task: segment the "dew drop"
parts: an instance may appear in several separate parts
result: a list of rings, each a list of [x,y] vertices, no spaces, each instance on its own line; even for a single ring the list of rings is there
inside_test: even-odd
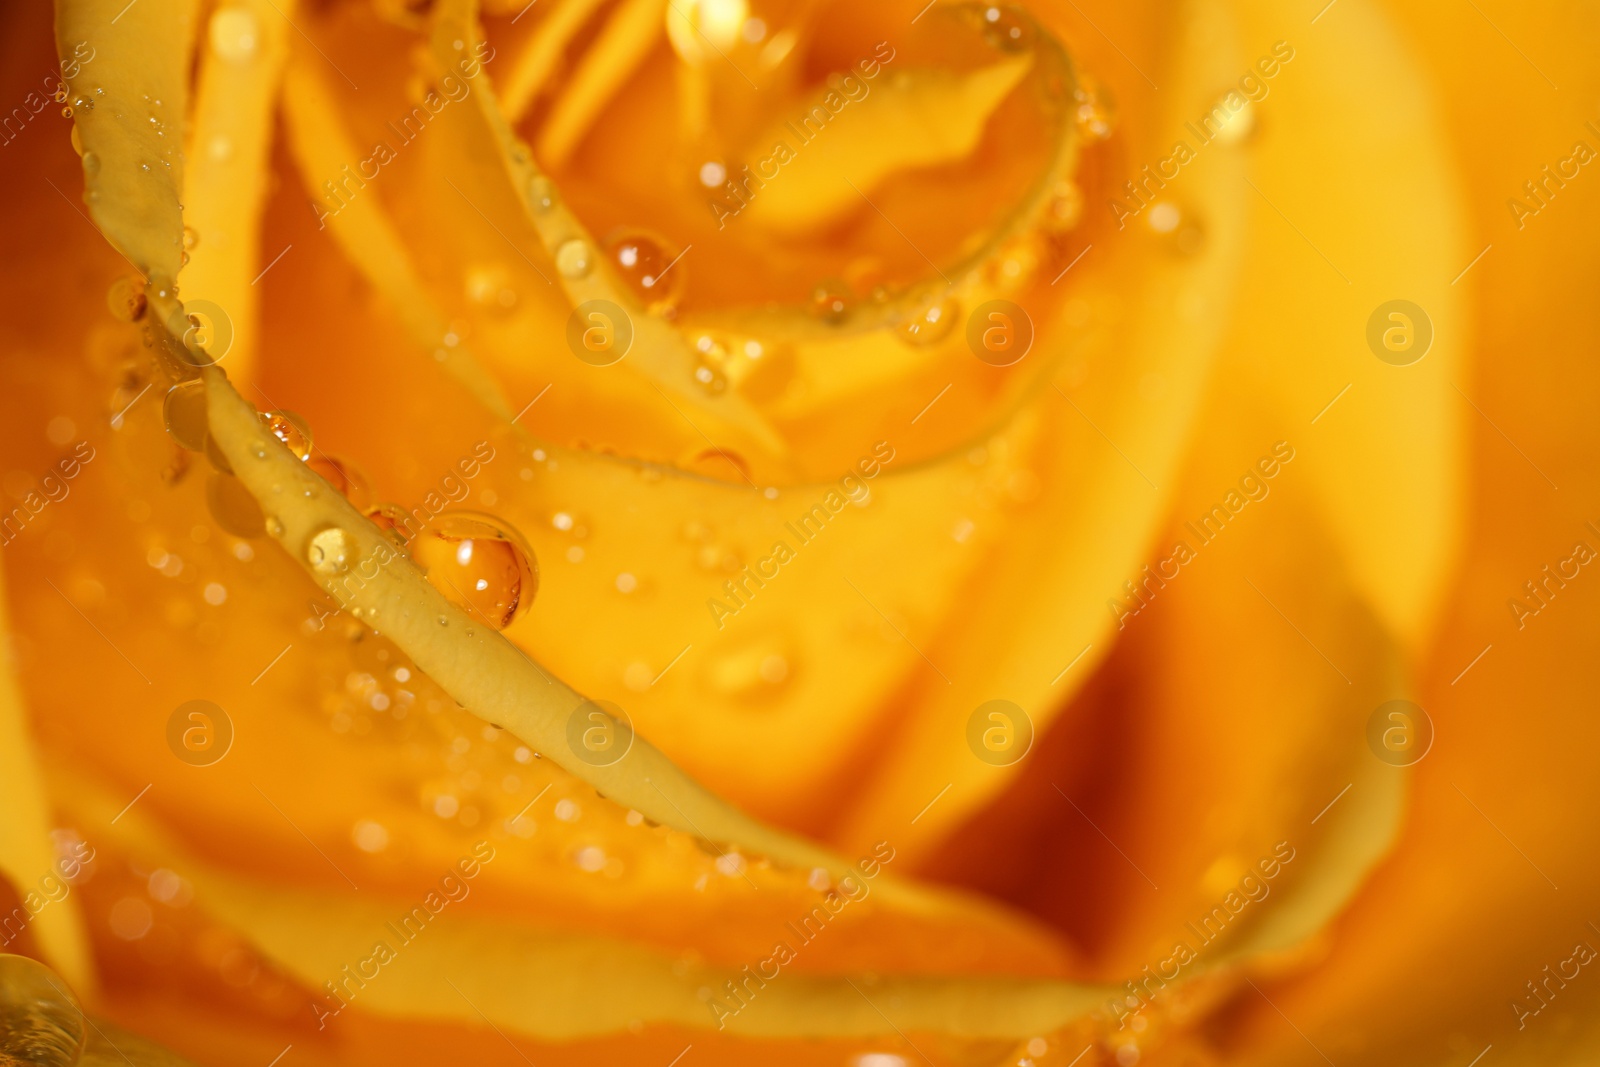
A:
[[[1081,187],[1071,179],[1062,179],[1054,188],[1043,212],[1041,223],[1047,232],[1063,233],[1073,230],[1081,222],[1084,200]]]
[[[307,561],[316,573],[329,576],[341,573],[348,569],[349,559],[355,547],[349,534],[342,527],[330,526],[317,531],[308,540],[305,553]]]
[[[548,212],[554,205],[556,200],[556,192],[554,184],[550,179],[542,175],[534,175],[529,181],[527,187],[527,199],[535,211],[541,214]]]
[[[412,516],[401,506],[391,503],[382,503],[364,510],[365,517],[371,522],[392,542],[402,550],[406,549],[412,533]]]
[[[101,167],[101,159],[99,155],[92,150],[83,154],[83,165],[86,173],[91,176],[97,175],[100,171]]]
[[[587,276],[593,267],[593,258],[588,244],[580,239],[572,239],[561,244],[557,250],[556,257],[557,268],[563,277],[570,279],[579,279]]]
[[[116,279],[110,287],[107,296],[107,304],[112,315],[121,322],[136,322],[144,315],[147,305],[143,284],[136,279],[127,276],[123,276]]]
[[[954,297],[944,297],[930,302],[897,326],[897,333],[904,342],[916,346],[925,346],[935,344],[951,334],[959,315],[960,305]]]
[[[182,231],[182,246],[187,251],[191,251],[199,244],[199,236],[197,231],[193,227],[185,226]]]
[[[748,486],[751,480],[750,468],[746,459],[738,453],[725,447],[711,447],[692,452],[681,465],[684,470],[712,479]]]
[[[209,30],[210,46],[225,60],[236,63],[248,61],[257,53],[259,42],[259,26],[256,18],[250,10],[242,7],[226,7],[218,10],[211,20]]]
[[[1075,105],[1073,115],[1078,134],[1088,143],[1096,143],[1108,139],[1114,131],[1116,119],[1115,102],[1108,91],[1087,75],[1079,74],[1079,84],[1073,93]]]
[[[682,298],[687,281],[684,265],[676,262],[681,253],[669,245],[665,239],[642,230],[629,230],[621,233],[610,240],[607,247],[612,267],[653,314],[662,314],[675,310]]]
[[[343,459],[317,454],[305,460],[307,466],[360,510],[366,508],[371,501],[370,481],[355,465]]]
[[[260,537],[266,530],[265,518],[258,503],[239,479],[231,475],[218,472],[211,475],[207,483],[207,505],[212,516],[225,531],[238,537],[249,539]]]
[[[166,393],[163,405],[163,415],[166,428],[173,440],[185,449],[196,452],[204,451],[208,434],[205,388],[203,381],[197,379],[178,383]]]
[[[299,458],[303,461],[307,460],[312,450],[312,435],[309,426],[303,418],[294,412],[285,411],[260,412],[261,419],[276,436]]]
[[[529,608],[537,592],[539,577],[536,557],[519,532],[496,517],[465,511],[447,511],[436,517],[413,542],[413,559],[426,570],[428,579],[446,598],[486,621],[496,630],[503,630]]]
[[[991,46],[1009,53],[1020,53],[1030,50],[1034,45],[1037,34],[1036,28],[1031,18],[1019,9],[1008,5],[991,5],[983,10],[984,38]]]
[[[843,282],[836,280],[828,280],[820,283],[813,289],[810,304],[811,313],[820,320],[833,324],[843,322],[848,316],[852,308],[853,297],[848,287]]]
[[[64,982],[44,965],[25,956],[0,954],[0,1064],[16,1064],[20,1067],[67,1067],[78,1062],[83,1052],[87,1034],[85,1018],[75,998]]]

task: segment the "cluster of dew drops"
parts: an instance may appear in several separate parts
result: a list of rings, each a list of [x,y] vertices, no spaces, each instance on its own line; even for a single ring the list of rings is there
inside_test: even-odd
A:
[[[290,410],[259,412],[262,422],[283,445],[383,531],[398,551],[424,570],[431,585],[475,620],[499,632],[526,613],[538,591],[538,560],[523,536],[508,522],[480,512],[454,509],[441,510],[422,523],[398,504],[374,501],[370,481],[353,462],[315,450],[312,430],[306,420]],[[188,378],[171,385],[162,399],[163,420],[170,439],[184,451],[204,456],[212,468],[205,487],[208,510],[223,531],[247,540],[283,533],[277,517],[265,514],[254,496],[235,475],[233,467],[209,430],[204,383],[198,378]],[[344,530],[333,528],[314,533],[305,547],[305,561],[319,576],[337,576],[352,567],[353,538]],[[137,322],[146,315],[146,300],[135,281],[123,277],[112,285],[108,300],[115,314],[124,321]]]

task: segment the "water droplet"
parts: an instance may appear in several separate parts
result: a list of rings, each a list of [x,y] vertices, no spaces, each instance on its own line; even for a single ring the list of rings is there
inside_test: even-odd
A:
[[[473,304],[495,311],[509,310],[517,304],[518,295],[511,285],[511,274],[503,264],[494,263],[471,266],[465,271],[464,284],[467,297]]]
[[[813,315],[825,322],[836,324],[844,321],[852,310],[853,296],[845,283],[835,280],[828,280],[820,283],[813,290],[810,305]]]
[[[1076,228],[1082,217],[1084,198],[1080,186],[1071,179],[1062,179],[1054,188],[1043,212],[1041,223],[1047,232],[1064,233]]]
[[[446,598],[485,620],[494,628],[501,631],[530,606],[537,591],[539,579],[537,559],[518,531],[494,517],[466,511],[446,511],[435,518],[417,537],[413,545],[413,559],[426,570],[428,579]]]
[[[97,175],[100,171],[101,167],[101,157],[96,153],[91,151],[83,154],[83,165],[86,173],[91,176]]]
[[[1073,115],[1078,133],[1088,144],[1107,140],[1114,131],[1116,119],[1115,102],[1110,93],[1090,76],[1080,73],[1078,85],[1073,94],[1075,104]]]
[[[75,998],[64,982],[44,965],[27,957],[7,954],[0,956],[0,1064],[15,1064],[21,1067],[69,1067],[78,1062],[83,1052],[86,1038],[86,1020]]]
[[[131,277],[123,276],[116,279],[109,288],[107,302],[111,314],[121,322],[136,322],[144,315],[147,305],[143,283]]]
[[[360,510],[366,508],[371,501],[370,481],[356,466],[345,460],[319,454],[306,459],[306,465]]]
[[[259,27],[254,13],[243,7],[226,7],[218,10],[211,19],[209,33],[211,47],[225,60],[236,63],[250,60],[257,51],[259,43]]]
[[[197,452],[205,450],[208,431],[205,385],[201,380],[196,379],[175,384],[165,395],[163,413],[166,429],[173,440],[185,449]]]
[[[703,392],[713,396],[723,393],[727,387],[727,378],[719,366],[705,355],[697,355],[692,377]]]
[[[366,518],[374,524],[385,536],[402,550],[406,550],[412,531],[412,516],[401,506],[391,503],[381,503],[364,511]]]
[[[897,326],[897,332],[901,339],[914,346],[925,346],[940,342],[952,332],[960,311],[960,305],[954,297],[943,297],[932,301]]]
[[[294,412],[285,411],[260,412],[261,419],[278,438],[302,461],[308,459],[312,450],[312,435],[309,426],[303,418]]]
[[[268,534],[275,538],[281,537],[284,532],[284,526],[281,520],[276,515],[266,516],[265,523],[265,528]]]
[[[69,138],[74,151],[81,157],[85,154],[82,144],[78,126],[75,124],[71,127]]]
[[[707,659],[702,675],[707,686],[713,691],[722,695],[739,699],[757,699],[773,695],[788,684],[793,674],[793,654],[787,641],[776,635],[767,635],[750,640],[741,641],[719,650]]]
[[[349,559],[355,547],[349,534],[340,526],[328,526],[314,533],[307,542],[305,553],[307,561],[315,572],[322,575],[335,575],[348,569]]]
[[[711,447],[692,452],[681,465],[684,470],[720,481],[748,485],[751,480],[749,464],[742,455],[728,448]]]
[[[1037,33],[1034,22],[1026,13],[1017,8],[1007,5],[991,5],[982,11],[985,40],[992,46],[1009,53],[1021,53],[1033,48]]]
[[[681,299],[688,280],[684,265],[676,262],[681,254],[662,238],[641,230],[629,230],[617,235],[608,242],[608,251],[613,268],[630,287],[652,314],[661,314],[675,310]]]
[[[182,231],[182,245],[185,250],[191,251],[199,244],[199,236],[197,231],[193,227],[185,226]]]
[[[207,506],[216,522],[227,532],[239,537],[249,539],[260,537],[267,529],[261,508],[249,491],[235,476],[218,472],[211,475],[207,483]]]
[[[562,276],[571,279],[579,279],[588,275],[593,265],[591,251],[587,243],[580,239],[573,239],[560,244],[556,254],[556,265]]]
[[[554,184],[550,179],[542,175],[535,175],[529,181],[527,187],[527,199],[536,212],[542,214],[549,211],[554,205],[556,201],[556,192]]]

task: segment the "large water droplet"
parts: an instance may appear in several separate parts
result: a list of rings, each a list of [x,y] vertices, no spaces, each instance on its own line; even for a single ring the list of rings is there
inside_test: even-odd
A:
[[[110,287],[107,297],[108,308],[113,316],[123,322],[136,322],[144,315],[147,305],[143,283],[133,278],[123,276],[116,279]]]
[[[307,542],[306,558],[314,572],[326,576],[336,575],[348,569],[350,557],[355,550],[353,540],[343,528],[336,526],[329,526],[314,533]]]
[[[312,450],[312,434],[309,426],[303,418],[294,412],[285,411],[260,412],[261,419],[276,436],[302,461],[308,459]]]
[[[624,231],[607,243],[612,266],[651,313],[660,314],[675,310],[681,299],[688,280],[684,264],[676,262],[682,254],[669,246],[665,239],[641,230]]]
[[[305,460],[307,467],[315,472],[358,509],[365,509],[371,501],[371,483],[362,471],[349,461],[319,454]]]
[[[412,516],[400,505],[392,503],[381,503],[366,510],[364,514],[389,540],[402,550],[406,550],[411,535],[414,531]]]
[[[593,267],[593,256],[588,244],[580,239],[572,239],[561,244],[557,250],[556,257],[557,268],[564,278],[579,279],[587,276]]]
[[[247,539],[260,537],[266,530],[264,515],[258,503],[239,479],[231,475],[218,472],[211,475],[207,483],[207,505],[214,519],[228,533]]]
[[[205,384],[197,379],[178,383],[169,390],[164,400],[163,413],[166,429],[174,441],[184,448],[196,452],[205,450],[208,433]]]
[[[412,558],[426,570],[429,581],[446,597],[498,630],[503,629],[528,608],[536,594],[539,580],[537,560],[522,536],[511,526],[491,516],[465,511],[446,511],[435,518],[412,542]]]
[[[78,1062],[84,1048],[86,1036],[86,1019],[65,982],[42,964],[27,957],[7,954],[0,956],[0,1064],[22,1067],[67,1067]]]

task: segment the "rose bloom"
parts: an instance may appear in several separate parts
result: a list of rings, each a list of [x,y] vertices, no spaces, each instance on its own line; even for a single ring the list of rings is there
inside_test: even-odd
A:
[[[0,700],[0,1063],[676,1065],[1590,1064],[1600,1052],[1595,684],[1596,256],[1597,12],[1429,2],[827,3],[820,0],[65,0],[7,8],[1,73],[4,663]]]

